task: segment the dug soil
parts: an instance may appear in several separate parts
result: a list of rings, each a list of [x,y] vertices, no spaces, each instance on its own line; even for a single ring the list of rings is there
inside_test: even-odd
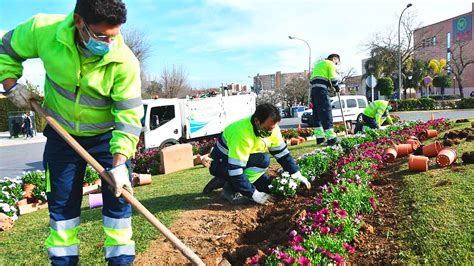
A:
[[[197,253],[206,265],[230,265],[243,265],[251,257],[255,255],[263,255],[269,249],[285,243],[289,240],[289,232],[296,227],[296,222],[303,214],[304,202],[307,197],[315,194],[321,184],[326,183],[328,179],[324,178],[314,185],[310,192],[300,191],[300,197],[285,199],[271,205],[261,206],[251,203],[241,206],[232,206],[220,198],[218,192],[212,195],[211,203],[201,208],[183,212],[170,229],[181,241]],[[399,189],[401,185],[401,175],[393,174],[405,160],[399,160],[390,165],[390,173],[382,170],[373,182],[374,188],[380,202],[375,212],[364,217],[365,225],[353,244],[356,248],[356,252],[350,256],[349,262],[353,264],[368,265],[397,263],[396,256],[400,248],[392,237],[397,228],[397,223],[400,217],[397,211]],[[166,240],[162,238],[152,242],[147,250],[137,255],[136,265],[175,265],[190,264],[188,260]]]

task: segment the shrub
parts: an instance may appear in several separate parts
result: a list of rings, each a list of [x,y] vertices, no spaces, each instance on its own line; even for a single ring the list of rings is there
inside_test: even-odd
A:
[[[156,148],[158,149],[149,149],[148,151],[141,153],[136,153],[133,159],[132,160],[132,171],[136,173],[146,174],[150,174],[154,175],[159,174],[160,166],[160,149]]]
[[[100,178],[99,173],[89,165],[87,165],[84,178],[84,184],[92,184],[97,180]]]
[[[23,198],[22,181],[20,177],[13,178],[5,177],[2,179],[0,179],[0,212],[4,213],[8,216],[12,217],[13,221],[17,219],[17,214],[16,203]]]
[[[285,129],[281,130],[282,137],[285,139],[289,139],[293,138],[298,137],[298,133],[297,129],[291,128],[287,129]]]
[[[466,99],[462,99],[458,104],[459,108],[465,108],[463,109],[470,108],[474,108],[474,98],[464,98]]]
[[[37,171],[33,171],[23,172],[21,179],[22,179],[24,184],[31,184],[35,185],[40,184],[45,177],[45,172],[40,170],[35,170]]]
[[[375,87],[375,89],[379,91],[381,95],[388,96],[392,95],[394,92],[394,85],[393,80],[389,77],[383,77],[378,79],[377,84]]]

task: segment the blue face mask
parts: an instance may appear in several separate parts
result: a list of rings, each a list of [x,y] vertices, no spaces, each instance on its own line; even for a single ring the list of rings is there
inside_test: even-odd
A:
[[[88,28],[84,24],[84,29],[86,30],[89,35],[89,39],[86,43],[84,36],[81,35],[83,42],[84,46],[94,55],[103,56],[109,52],[111,47],[113,43],[110,44],[106,42],[100,41],[94,38]]]

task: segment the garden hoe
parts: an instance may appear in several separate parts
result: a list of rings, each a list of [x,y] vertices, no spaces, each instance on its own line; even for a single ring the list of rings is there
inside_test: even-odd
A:
[[[346,124],[345,117],[343,111],[343,105],[341,101],[340,94],[340,92],[338,91],[336,91],[336,95],[337,94],[340,107],[342,118],[344,126],[345,134],[347,137],[348,133],[348,132]],[[335,88],[332,85],[331,83],[331,86],[335,92]]]
[[[195,265],[205,265],[203,261],[189,248],[183,243],[167,228],[148,210],[130,193],[123,189],[121,196],[134,207],[155,227],[186,257]],[[109,185],[112,185],[112,181],[107,172],[75,139],[66,131],[62,128],[56,120],[52,117],[35,101],[31,101],[32,108],[46,119],[48,123],[71,147],[90,165],[94,168]]]

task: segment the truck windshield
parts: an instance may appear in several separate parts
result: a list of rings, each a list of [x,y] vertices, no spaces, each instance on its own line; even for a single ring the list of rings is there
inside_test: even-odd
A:
[[[143,104],[144,110],[144,114],[140,121],[141,121],[142,127],[145,127],[145,120],[147,108],[147,105],[145,104]]]

